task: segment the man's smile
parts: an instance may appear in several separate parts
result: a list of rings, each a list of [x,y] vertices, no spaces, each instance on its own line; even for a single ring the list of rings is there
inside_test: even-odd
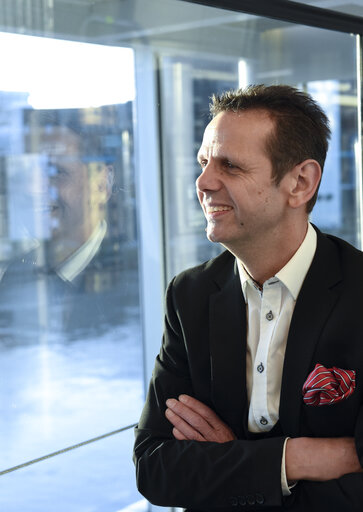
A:
[[[230,206],[226,205],[204,205],[205,213],[206,217],[211,220],[221,216],[225,215],[230,211],[234,209]]]
[[[228,206],[206,206],[206,211],[208,214],[218,212],[220,212],[232,210],[232,207]]]

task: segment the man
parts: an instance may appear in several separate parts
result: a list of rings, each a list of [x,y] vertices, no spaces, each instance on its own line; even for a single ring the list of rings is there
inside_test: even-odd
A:
[[[197,194],[207,220],[207,237],[228,249],[221,256],[174,278],[167,290],[165,332],[162,348],[157,359],[145,407],[136,432],[135,459],[139,489],[152,503],[198,510],[231,509],[352,512],[363,507],[363,411],[362,407],[363,331],[360,320],[362,303],[363,254],[338,238],[324,235],[307,222],[316,198],[330,135],[327,117],[310,97],[289,86],[256,86],[213,98],[212,120],[206,129],[198,157],[202,172],[197,180]],[[320,389],[327,374],[328,389]]]

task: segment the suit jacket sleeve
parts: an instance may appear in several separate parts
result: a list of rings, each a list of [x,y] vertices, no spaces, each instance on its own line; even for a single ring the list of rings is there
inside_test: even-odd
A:
[[[211,406],[207,388],[203,389],[203,383],[211,381],[207,371],[208,364],[195,370],[193,358],[189,352],[181,319],[175,283],[173,281],[167,290],[165,331],[161,351],[157,358],[145,406],[139,423],[136,429],[136,439],[134,452],[138,489],[152,504],[199,509],[230,508],[248,503],[250,508],[282,505],[281,480],[281,463],[284,438],[253,441],[240,439],[222,444],[210,442],[178,441],[173,438],[171,425],[164,416],[166,399],[173,397],[177,398],[181,393],[189,394]],[[207,359],[201,345],[201,359]]]

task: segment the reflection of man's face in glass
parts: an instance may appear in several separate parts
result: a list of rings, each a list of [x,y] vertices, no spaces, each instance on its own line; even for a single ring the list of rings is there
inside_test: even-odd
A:
[[[104,164],[97,162],[85,163],[82,153],[80,137],[72,131],[62,127],[52,129],[51,133],[42,133],[39,142],[39,152],[46,156],[45,175],[48,190],[39,192],[38,199],[43,203],[39,210],[48,215],[51,228],[50,237],[50,244],[57,260],[60,261],[76,250],[87,240],[104,216],[105,205],[109,196],[110,172]]]

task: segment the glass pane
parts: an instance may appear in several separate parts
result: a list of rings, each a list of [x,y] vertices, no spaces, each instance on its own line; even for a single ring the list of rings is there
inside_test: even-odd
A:
[[[147,512],[147,503],[134,487],[133,465],[131,458],[131,449],[133,441],[133,431],[129,430],[116,435],[19,470],[0,477],[0,509],[9,512],[66,512]]]
[[[0,381],[2,392],[0,404],[0,430],[1,470],[48,453],[136,422],[142,405],[143,395],[142,344],[140,313],[138,256],[139,244],[137,231],[135,185],[133,108],[135,93],[133,49],[9,33],[0,33],[3,72],[0,81],[0,332]],[[34,16],[49,14],[55,25],[64,23],[80,13],[61,2],[49,11],[50,2],[34,4]],[[15,2],[7,5],[16,22],[19,4]]]

